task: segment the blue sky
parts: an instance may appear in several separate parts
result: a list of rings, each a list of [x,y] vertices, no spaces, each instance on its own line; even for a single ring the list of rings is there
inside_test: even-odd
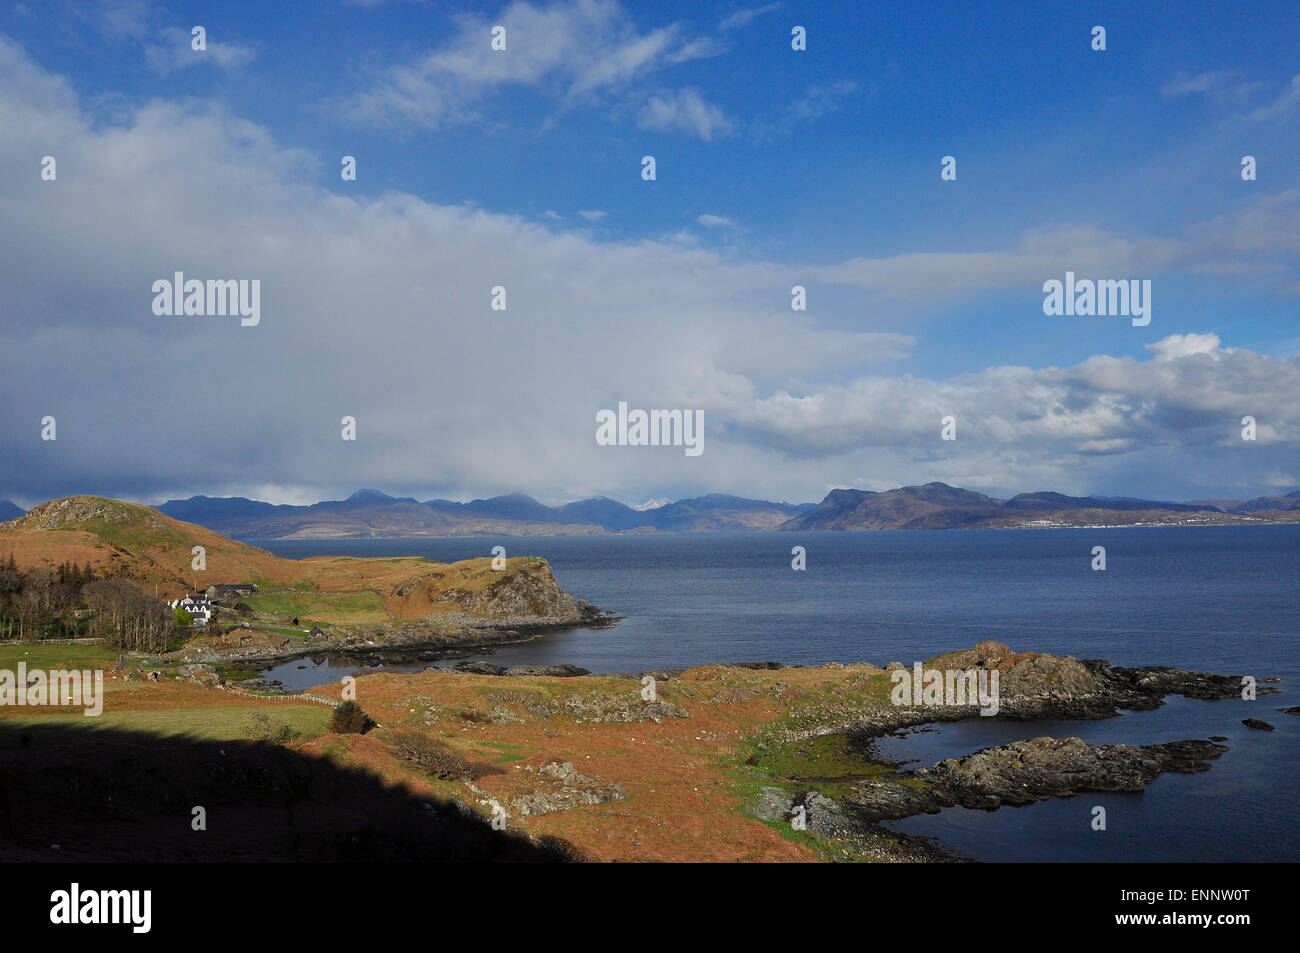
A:
[[[1278,492],[1300,484],[1300,420],[1297,415],[1300,218],[1300,14],[1291,2],[1258,3],[1239,13],[1210,2],[1023,5],[952,3],[618,3],[613,0],[451,5],[417,2],[164,4],[51,1],[0,8],[0,78],[4,78],[6,245],[25,248],[4,271],[11,311],[3,329],[0,494],[30,503],[64,492],[101,492],[149,500],[204,491],[302,502],[371,484],[422,498],[524,490],[553,502],[598,492],[629,501],[715,491],[803,500],[845,484],[875,489],[936,479],[1002,494],[1037,488],[1181,498]],[[166,323],[151,314],[139,286],[176,271],[263,278],[268,321],[254,330],[205,319]],[[643,407],[703,407],[709,448],[694,461],[655,448],[595,448],[593,414],[621,399]],[[1153,320],[1044,316],[1042,283],[1069,270],[1083,277],[1151,279]],[[201,417],[227,452],[174,460],[163,434]],[[353,407],[371,444],[363,455],[325,435]],[[31,422],[63,408],[58,448],[33,443]],[[511,288],[508,312],[483,312],[488,286]],[[56,183],[30,174],[48,152],[61,158]],[[935,443],[943,412],[958,417],[958,441]],[[1260,420],[1260,439],[1246,446],[1237,432],[1244,414]],[[789,311],[793,283],[808,287],[808,312]],[[357,156],[357,181],[339,179],[343,154]],[[943,155],[957,157],[957,181],[939,180]],[[657,181],[640,180],[643,154],[656,156]],[[190,50],[192,25],[205,26],[208,50]],[[507,51],[489,49],[494,24],[506,26]],[[807,51],[791,50],[792,26],[807,28]],[[1254,155],[1259,179],[1242,181],[1240,161]],[[84,373],[109,354],[120,374]],[[1106,51],[1090,49],[1093,26],[1106,27]],[[33,277],[52,260],[60,282]]]

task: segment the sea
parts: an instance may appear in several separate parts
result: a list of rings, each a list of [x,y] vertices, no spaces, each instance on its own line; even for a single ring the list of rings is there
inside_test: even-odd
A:
[[[281,557],[421,555],[441,562],[488,556],[501,545],[509,556],[543,556],[568,592],[626,618],[613,628],[559,631],[467,656],[501,665],[570,663],[597,673],[634,672],[721,662],[772,661],[809,667],[830,662],[911,663],[991,638],[1015,649],[1105,659],[1120,665],[1162,664],[1224,674],[1280,679],[1281,693],[1218,702],[1170,698],[1162,708],[1098,721],[1014,723],[985,718],[908,732],[877,741],[877,752],[890,759],[918,766],[1029,736],[1079,737],[1094,743],[1147,744],[1222,734],[1229,749],[1206,773],[1163,775],[1138,794],[1086,794],[989,812],[954,808],[893,823],[899,832],[931,838],[962,856],[982,861],[1296,861],[1300,854],[1300,717],[1277,710],[1300,702],[1300,525],[1149,527],[1052,530],[679,534],[435,539],[249,540]],[[380,668],[410,672],[461,660],[366,660],[321,657],[278,664],[263,673],[295,691]],[[1245,727],[1248,716],[1276,726],[1272,732]],[[1105,570],[1093,569],[1097,546],[1105,548]],[[804,548],[806,569],[794,569],[796,546]],[[1097,806],[1105,809],[1105,827],[1099,830]]]

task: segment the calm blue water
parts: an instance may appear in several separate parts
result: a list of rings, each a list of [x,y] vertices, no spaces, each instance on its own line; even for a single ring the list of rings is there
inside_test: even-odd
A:
[[[571,663],[599,672],[633,672],[714,662],[764,660],[810,665],[833,661],[910,662],[991,638],[1015,648],[1108,659],[1117,664],[1170,664],[1197,670],[1283,677],[1282,692],[1253,702],[1173,700],[1160,710],[1094,722],[1011,724],[979,720],[881,742],[889,757],[932,761],[1032,734],[1076,735],[1095,742],[1140,744],[1221,734],[1231,749],[1206,774],[1162,776],[1141,795],[1088,795],[989,813],[958,808],[896,824],[907,833],[933,836],[968,856],[984,860],[1294,860],[1300,857],[1300,718],[1275,711],[1296,703],[1300,676],[1300,526],[1033,531],[750,534],[255,542],[278,555],[423,556],[446,561],[490,555],[492,545],[505,545],[508,555],[541,555],[549,560],[561,585],[576,596],[628,617],[614,629],[561,632],[478,656],[502,665]],[[331,681],[357,668],[298,660],[272,670],[292,690]],[[1092,806],[1107,807],[1108,831],[1090,830]],[[1239,721],[1252,715],[1277,726],[1273,733],[1248,730]],[[1107,549],[1107,572],[1090,570],[1092,546]],[[808,570],[792,571],[790,549],[806,546]],[[430,661],[401,667],[417,671]]]

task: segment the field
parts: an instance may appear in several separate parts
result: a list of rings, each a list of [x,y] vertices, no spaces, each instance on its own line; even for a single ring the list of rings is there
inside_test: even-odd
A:
[[[386,623],[391,617],[378,593],[373,591],[348,592],[344,593],[291,590],[263,592],[242,599],[257,612],[286,618],[297,617],[304,629],[318,623],[325,627],[334,624]]]
[[[13,670],[20,661],[25,662],[29,669],[39,668],[44,669],[73,668],[82,669],[111,668],[120,653],[114,649],[97,645],[35,644],[12,644],[0,643],[0,669]]]

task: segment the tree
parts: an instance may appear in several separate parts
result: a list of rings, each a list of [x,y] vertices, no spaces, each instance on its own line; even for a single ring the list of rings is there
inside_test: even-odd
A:
[[[115,647],[132,651],[161,651],[165,649],[174,620],[165,605],[126,579],[109,579],[91,582],[83,590],[83,595],[93,614],[92,619],[94,633]]]
[[[183,628],[190,627],[193,623],[193,618],[189,612],[180,606],[176,606],[173,611],[172,616],[173,623],[178,627]]]

